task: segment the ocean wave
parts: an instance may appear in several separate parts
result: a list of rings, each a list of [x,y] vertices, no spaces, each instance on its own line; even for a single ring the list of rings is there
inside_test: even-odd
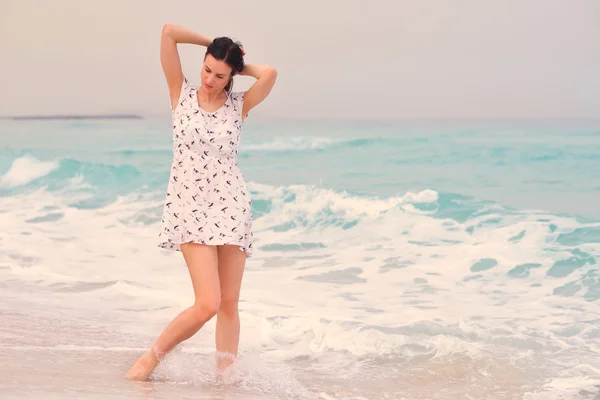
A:
[[[260,141],[254,140],[242,144],[241,149],[242,153],[246,151],[253,152],[271,152],[294,151],[301,151],[327,148],[333,145],[345,141],[342,139],[336,139],[328,137],[316,136],[317,137],[305,136],[299,137],[277,138],[271,138]]]
[[[0,187],[5,188],[14,188],[28,184],[49,174],[59,168],[60,163],[56,160],[46,161],[42,161],[30,156],[26,156],[15,159],[9,169],[4,175],[0,176]]]
[[[243,354],[259,352],[262,360],[274,360],[273,365],[336,366],[359,378],[369,371],[380,377],[383,369],[392,383],[409,379],[397,373],[397,364],[410,374],[442,384],[457,383],[448,377],[449,371],[460,371],[466,382],[489,382],[490,376],[499,377],[489,385],[511,385],[528,371],[550,377],[547,383],[536,381],[540,390],[527,393],[530,400],[583,388],[591,390],[594,380],[575,380],[575,373],[563,376],[555,358],[573,367],[577,361],[564,360],[572,349],[589,356],[591,366],[598,358],[597,302],[600,298],[597,262],[600,246],[595,239],[600,222],[587,222],[545,213],[511,209],[469,197],[427,189],[386,197],[368,196],[307,185],[275,186],[248,182],[255,202],[255,257],[249,260],[240,308],[244,329]],[[38,190],[3,198],[3,233],[0,252],[0,275],[8,271],[11,301],[43,299],[44,307],[66,307],[75,315],[89,315],[89,311],[101,307],[106,315],[117,315],[124,320],[161,325],[194,301],[183,259],[177,253],[156,250],[156,238],[163,200],[162,191],[156,199],[131,192],[95,209],[76,207],[70,194]],[[205,334],[186,345],[183,351],[207,354],[214,347],[214,321],[202,327]],[[177,382],[180,378],[179,360],[194,364],[203,357],[180,357],[180,352],[158,372]],[[107,351],[123,351],[115,341]],[[68,247],[68,258],[55,250]],[[89,352],[99,349],[83,347],[74,350]],[[207,345],[195,350],[199,342]]]
[[[248,138],[242,142],[240,150],[242,155],[246,152],[255,153],[286,152],[299,152],[309,150],[325,149],[339,144],[352,143],[354,140],[342,139],[338,139],[325,136],[293,136],[291,137],[271,137],[263,139]],[[127,157],[139,155],[162,155],[167,156],[172,154],[172,147],[154,147],[146,147],[124,148],[109,150],[108,153],[119,155]]]
[[[101,208],[117,200],[122,196],[133,193],[137,196],[156,192],[156,187],[163,187],[168,178],[169,171],[163,172],[155,172],[143,170],[131,164],[117,164],[79,160],[71,158],[52,159],[48,161],[44,161],[25,155],[13,160],[7,172],[0,176],[0,197],[17,196],[26,194],[47,192],[54,193],[65,200],[67,205],[79,208]],[[60,213],[49,213],[33,217],[26,222],[54,220],[61,217]]]
[[[497,204],[451,193],[440,193],[432,189],[409,192],[396,196],[368,196],[307,185],[274,186],[249,181],[248,186],[252,194],[257,256],[268,265],[278,259],[290,263],[294,280],[341,285],[360,285],[385,275],[408,279],[417,291],[439,290],[445,286],[440,270],[450,264],[457,275],[451,278],[465,289],[491,287],[500,284],[516,287],[538,284],[529,292],[560,298],[580,298],[591,303],[600,299],[600,275],[597,271],[600,244],[597,237],[600,221],[582,222],[575,219],[539,212],[510,209]],[[104,226],[115,226],[114,236],[124,235],[120,231],[153,230],[160,219],[164,199],[162,191],[136,192],[121,195],[88,189],[80,192],[37,190],[5,198],[5,207],[16,213],[14,225],[24,224],[31,230],[51,225],[66,232],[80,230],[79,226],[71,227],[75,213],[89,223],[97,218],[99,226],[90,230],[105,231]],[[52,174],[79,171],[82,167],[81,162],[70,167],[64,161]],[[140,171],[114,167],[113,174],[130,174],[134,179]],[[423,310],[433,305],[414,303]],[[368,259],[365,263],[356,264],[359,259]],[[313,261],[309,269],[306,264],[312,257]],[[18,212],[27,203],[27,211]],[[73,186],[84,184],[74,180]],[[104,165],[98,167],[106,174]],[[104,179],[113,179],[109,173]]]
[[[377,217],[395,208],[400,207],[411,212],[421,212],[413,205],[418,204],[431,204],[437,202],[439,194],[429,189],[417,192],[409,192],[402,196],[386,197],[364,196],[307,185],[294,185],[277,187],[250,182],[248,186],[253,196],[256,216],[260,216],[276,212],[279,219],[287,216],[306,227],[312,224],[352,224],[362,217]]]
[[[13,160],[9,169],[4,175],[0,176],[0,185],[6,188],[15,188],[21,186],[26,186],[34,183],[41,187],[48,185],[52,187],[64,187],[75,179],[85,178],[98,186],[125,185],[142,174],[135,166],[125,164],[119,165],[82,161],[69,158],[55,159],[48,161],[42,161],[26,154]]]
[[[290,137],[269,137],[261,139],[253,138],[247,138],[241,143],[240,153],[242,157],[247,153],[271,153],[317,151],[327,149],[338,149],[362,147],[374,145],[396,146],[400,144],[409,142],[409,139],[402,140],[393,138],[373,137],[357,138],[340,138],[325,136],[292,136]],[[167,156],[173,153],[171,147],[154,147],[121,148],[107,151],[110,153],[127,157],[139,155],[158,155]]]

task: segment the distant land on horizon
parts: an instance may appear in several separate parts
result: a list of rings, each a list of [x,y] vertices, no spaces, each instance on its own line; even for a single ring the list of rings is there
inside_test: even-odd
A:
[[[136,114],[79,114],[67,114],[65,115],[33,115],[11,116],[1,117],[2,119],[19,120],[79,120],[102,119],[144,119],[144,117],[140,115]]]
[[[491,122],[506,123],[529,122],[558,123],[594,123],[600,130],[600,115],[592,117],[564,116],[485,116],[431,116],[427,117],[421,116],[410,117],[384,118],[377,116],[370,117],[364,115],[357,117],[347,116],[343,117],[337,116],[328,118],[322,117],[288,117],[272,116],[258,112],[253,115],[252,120],[258,123],[313,123],[317,122],[334,123],[376,122],[385,124],[425,122],[432,123],[447,122],[451,123],[470,122]],[[112,120],[152,120],[156,119],[167,120],[172,118],[172,114],[168,112],[151,113],[93,114],[54,114],[10,115],[0,116],[0,121],[61,121]]]

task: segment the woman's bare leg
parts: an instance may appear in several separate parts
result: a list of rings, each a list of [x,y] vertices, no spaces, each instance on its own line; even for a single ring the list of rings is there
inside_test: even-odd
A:
[[[181,249],[189,271],[193,286],[195,297],[194,305],[186,309],[174,318],[159,337],[153,347],[145,354],[140,357],[124,377],[135,380],[146,380],[150,375],[162,357],[178,344],[191,337],[209,320],[216,314],[220,306],[221,297],[218,270],[218,256],[216,247],[192,243],[181,244]]]
[[[246,259],[246,254],[235,245],[226,245],[222,246],[218,246],[218,271],[220,283],[221,298],[220,305],[217,315],[215,339],[217,352],[217,366],[218,370],[222,370],[228,367],[237,356],[239,342],[240,324],[238,309],[238,305],[241,285]]]

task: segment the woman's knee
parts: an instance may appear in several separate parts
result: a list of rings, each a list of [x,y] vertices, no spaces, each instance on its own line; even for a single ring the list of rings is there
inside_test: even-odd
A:
[[[224,314],[232,316],[236,314],[238,311],[238,306],[239,300],[236,298],[221,298],[220,305],[218,312]]]
[[[210,297],[204,297],[196,301],[194,305],[198,318],[204,322],[212,318],[219,310],[221,304],[220,297],[216,296],[212,296]]]

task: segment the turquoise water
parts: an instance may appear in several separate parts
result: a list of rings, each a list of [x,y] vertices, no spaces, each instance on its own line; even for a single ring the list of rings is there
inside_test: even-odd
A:
[[[433,188],[440,193],[472,196],[518,208],[533,208],[582,216],[600,216],[598,170],[600,160],[599,123],[593,120],[519,121],[450,121],[390,123],[386,124],[282,123],[248,128],[240,161],[248,180],[271,185],[299,184],[320,186],[361,195],[393,196],[412,190]],[[164,121],[49,123],[45,122],[3,122],[2,129],[6,133],[0,166],[6,172],[18,156],[32,155],[41,161],[60,161],[60,167],[49,175],[34,181],[24,188],[47,184],[59,187],[65,183],[60,180],[82,173],[87,181],[114,196],[137,190],[161,190],[168,175],[168,165],[171,156],[170,139]]]
[[[245,371],[244,386],[253,393],[329,398],[428,398],[445,392],[447,398],[515,398],[526,399],[591,398],[600,385],[600,271],[600,120],[448,120],[388,122],[286,122],[254,123],[249,119],[242,141],[240,164],[252,193],[256,232],[255,257],[247,264],[241,313],[243,327],[241,350],[267,363],[258,370]],[[70,352],[85,352],[93,345],[125,353],[146,347],[166,322],[191,299],[179,256],[156,248],[157,230],[171,159],[170,121],[151,118],[141,121],[5,122],[0,123],[0,277],[9,283],[0,295],[14,307],[31,307],[31,298],[50,304],[70,322],[105,324],[111,338],[101,343],[91,334],[72,338]],[[211,338],[200,335],[159,372],[165,381],[208,385],[202,373],[181,376],[181,365],[211,352]],[[266,377],[284,367],[290,369],[283,386]],[[106,319],[91,320],[87,311],[102,309]],[[18,348],[45,346],[22,339]],[[55,352],[61,341],[48,344]],[[26,288],[29,301],[20,297]]]

